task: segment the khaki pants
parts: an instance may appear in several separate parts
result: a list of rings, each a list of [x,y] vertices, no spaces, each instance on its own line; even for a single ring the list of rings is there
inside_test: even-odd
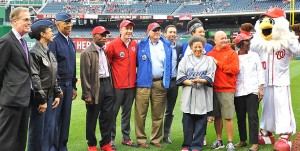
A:
[[[138,144],[142,144],[146,143],[147,139],[147,137],[145,133],[145,125],[149,104],[149,99],[151,105],[152,125],[150,141],[152,143],[160,143],[162,137],[163,117],[165,109],[166,99],[166,95],[167,89],[163,88],[162,81],[156,81],[154,82],[153,83],[152,88],[142,88],[138,87],[137,90],[135,104],[135,130],[137,139],[136,140]]]

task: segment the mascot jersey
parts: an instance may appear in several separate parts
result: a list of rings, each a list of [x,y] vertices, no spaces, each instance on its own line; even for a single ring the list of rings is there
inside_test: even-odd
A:
[[[280,135],[285,134],[290,135],[296,132],[296,127],[295,120],[292,108],[290,89],[290,80],[289,65],[292,54],[300,55],[300,46],[297,37],[294,33],[289,31],[289,22],[286,20],[284,11],[278,8],[268,9],[268,11],[261,15],[260,19],[256,22],[255,27],[256,32],[251,41],[251,50],[258,53],[260,56],[263,68],[265,72],[265,79],[264,96],[262,104],[262,111],[261,124],[260,126],[264,131],[275,132]]]

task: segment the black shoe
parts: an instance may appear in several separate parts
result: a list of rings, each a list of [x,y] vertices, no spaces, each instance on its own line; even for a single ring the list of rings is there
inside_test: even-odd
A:
[[[164,136],[163,141],[169,144],[172,144],[173,143],[171,139],[169,138],[171,137],[165,137]]]

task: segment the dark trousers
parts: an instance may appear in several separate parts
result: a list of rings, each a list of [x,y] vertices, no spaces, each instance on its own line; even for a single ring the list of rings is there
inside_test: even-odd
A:
[[[13,107],[0,105],[0,150],[7,151],[25,151],[26,146],[27,134],[28,125],[29,113],[29,107]]]
[[[164,137],[168,137],[170,135],[170,131],[174,115],[173,116],[173,111],[175,106],[178,94],[178,86],[176,84],[176,80],[174,79],[175,80],[171,80],[170,87],[167,91],[167,96],[166,107],[164,123]]]
[[[114,89],[115,98],[114,107],[114,114],[112,131],[111,136],[112,134],[112,140],[115,140],[116,132],[116,121],[120,107],[122,107],[121,120],[121,126],[123,138],[123,140],[130,140],[130,122],[132,106],[135,97],[136,91],[136,89],[134,88],[128,88],[126,89]]]
[[[259,122],[258,115],[259,104],[258,100],[258,96],[254,94],[249,94],[249,95],[237,97],[235,97],[234,101],[237,118],[238,124],[239,135],[240,137],[240,141],[246,141],[247,139],[246,120],[246,113],[248,113],[248,114],[249,136],[251,145],[252,144],[257,144],[258,142],[258,126]]]
[[[47,108],[45,112],[43,113],[39,113],[38,110],[39,104],[34,104],[31,106],[30,121],[29,128],[28,147],[28,151],[49,151],[53,143],[54,125],[54,110],[56,109],[52,109],[53,98],[52,97],[47,99]]]
[[[95,134],[97,119],[99,119],[99,121],[101,136],[102,140],[100,141],[100,145],[101,147],[105,145],[111,141],[111,135],[113,120],[113,108],[114,104],[113,99],[113,88],[111,82],[109,78],[105,78],[104,80],[100,78],[100,86],[99,103],[97,104],[90,105],[86,105],[87,112],[86,115],[86,138],[88,142],[88,146],[96,146],[97,142]]]
[[[51,146],[51,151],[67,151],[67,144],[69,135],[69,131],[71,114],[72,99],[73,93],[73,89],[72,85],[68,85],[68,86],[61,84],[60,86],[63,92],[64,97],[60,102],[60,103],[56,109],[55,114],[54,112],[55,116],[54,122],[55,120],[54,138],[54,142],[52,148]]]
[[[207,123],[207,115],[198,115],[186,113],[183,113],[183,117],[182,120],[183,126],[184,140],[182,146],[182,148],[188,148],[191,150],[196,149],[198,150],[202,150],[204,137],[205,135],[205,131]]]

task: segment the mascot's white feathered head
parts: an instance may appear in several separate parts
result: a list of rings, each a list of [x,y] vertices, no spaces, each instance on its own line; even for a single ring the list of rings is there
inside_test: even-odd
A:
[[[251,41],[251,48],[256,48],[254,49],[267,52],[271,52],[274,50],[275,52],[279,51],[284,48],[287,48],[289,44],[291,44],[293,40],[298,38],[294,33],[289,30],[289,22],[286,18],[285,12],[281,9],[276,7],[275,8],[271,8],[261,15],[259,20],[256,21],[255,28],[254,28],[256,32],[253,36],[253,38]]]

